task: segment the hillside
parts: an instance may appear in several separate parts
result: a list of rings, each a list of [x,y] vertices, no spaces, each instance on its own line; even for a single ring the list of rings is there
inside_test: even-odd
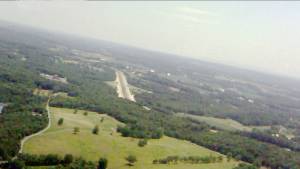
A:
[[[88,160],[96,161],[101,156],[106,157],[109,161],[109,168],[118,168],[122,169],[129,168],[160,169],[174,168],[207,169],[216,169],[218,168],[231,169],[239,163],[234,160],[227,162],[225,155],[223,162],[219,163],[205,164],[175,164],[171,165],[157,164],[152,164],[152,160],[174,155],[183,156],[220,156],[220,154],[189,142],[171,138],[166,136],[160,139],[149,140],[147,145],[144,147],[138,147],[138,139],[121,137],[116,131],[117,125],[124,125],[110,116],[87,111],[80,110],[74,115],[74,109],[67,109],[51,107],[51,113],[52,121],[51,128],[41,135],[31,139],[24,145],[24,153],[37,154],[46,154],[51,153],[58,154],[62,156],[68,153],[78,156],[84,157]],[[138,162],[132,168],[126,165],[125,157],[129,154],[137,155]],[[99,134],[97,135],[92,134],[92,130],[95,125],[99,125]],[[73,128],[78,126],[81,131],[77,134],[73,134]],[[56,122],[61,118],[65,119],[63,123],[60,127]],[[88,112],[88,115],[84,116],[84,112]]]

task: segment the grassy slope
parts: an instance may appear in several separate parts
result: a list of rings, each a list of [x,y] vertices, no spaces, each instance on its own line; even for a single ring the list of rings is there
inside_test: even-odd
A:
[[[176,115],[183,117],[187,117],[192,118],[199,121],[204,122],[212,126],[214,126],[220,129],[232,131],[240,130],[241,131],[252,131],[253,128],[264,130],[264,129],[268,129],[271,127],[267,126],[246,126],[234,120],[230,119],[224,119],[212,117],[202,116],[187,114],[179,113]]]
[[[53,123],[50,129],[45,133],[28,141],[24,147],[24,152],[28,153],[39,154],[56,153],[62,155],[69,153],[73,154],[77,156],[82,156],[89,160],[96,160],[101,156],[107,157],[109,160],[109,168],[114,169],[130,168],[135,169],[139,168],[150,169],[163,169],[167,168],[178,169],[187,168],[192,169],[196,168],[199,169],[203,168],[208,169],[230,169],[238,163],[234,161],[228,162],[225,159],[223,163],[206,164],[200,164],[156,165],[152,165],[152,160],[159,158],[163,158],[169,155],[196,155],[200,156],[209,155],[220,155],[217,153],[209,150],[186,141],[184,141],[168,137],[164,137],[158,140],[150,140],[147,146],[142,148],[137,146],[138,139],[121,137],[115,130],[118,125],[123,125],[114,119],[106,115],[89,112],[87,116],[82,115],[84,111],[80,111],[76,114],[73,114],[74,110],[70,109],[51,108]],[[123,158],[130,154],[137,155],[138,161],[134,167],[127,167],[125,159]],[[99,135],[93,135],[91,131],[95,124],[99,124],[100,130]],[[73,134],[73,127],[76,126],[80,127],[80,131],[77,135]],[[62,126],[58,126],[57,122],[60,117],[64,118],[64,122]],[[101,117],[104,117],[104,122],[100,122]]]

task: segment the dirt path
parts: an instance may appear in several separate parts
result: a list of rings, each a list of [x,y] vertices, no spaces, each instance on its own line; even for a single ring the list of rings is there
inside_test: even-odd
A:
[[[25,137],[21,140],[21,143],[19,153],[22,153],[23,151],[24,144],[31,138],[36,136],[40,135],[50,128],[51,124],[51,120],[49,106],[50,96],[48,100],[47,99],[46,111],[47,109],[47,114],[49,121],[48,119],[48,124],[44,129],[39,131],[39,132],[33,134]]]
[[[116,71],[116,77],[117,91],[118,95],[120,98],[124,98],[129,100],[135,102],[135,100],[134,96],[131,92],[129,88],[128,83],[126,77],[123,72],[119,71]]]

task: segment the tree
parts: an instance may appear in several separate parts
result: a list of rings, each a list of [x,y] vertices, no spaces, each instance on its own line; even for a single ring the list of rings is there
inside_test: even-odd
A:
[[[97,125],[93,128],[92,133],[94,134],[98,134],[99,130],[99,126]]]
[[[218,156],[218,157],[217,161],[220,162],[224,161],[223,160],[223,156]]]
[[[232,158],[232,153],[228,152],[230,153],[227,153],[226,157],[227,155],[227,161],[230,162]]]
[[[87,116],[88,114],[88,112],[84,112],[84,115]]]
[[[258,169],[258,168],[254,166],[249,164],[242,163],[240,164],[236,167],[233,169]]]
[[[23,161],[17,160],[12,160],[14,161],[9,161],[8,164],[8,169],[21,169],[25,168],[25,163]]]
[[[137,159],[136,156],[132,155],[130,155],[125,158],[128,162],[129,167],[130,166],[133,166],[136,161],[137,163]]]
[[[100,158],[98,162],[98,169],[106,169],[107,168],[108,160],[105,158]]]
[[[143,146],[147,145],[147,140],[146,139],[142,139],[138,141],[138,146],[141,147],[145,147]]]
[[[76,134],[80,131],[79,127],[74,127],[73,132],[75,134]]]
[[[63,124],[64,120],[65,119],[61,118],[58,120],[58,125],[61,126]]]
[[[69,164],[73,162],[73,155],[71,154],[67,154],[64,156],[64,160],[63,160],[65,164]]]

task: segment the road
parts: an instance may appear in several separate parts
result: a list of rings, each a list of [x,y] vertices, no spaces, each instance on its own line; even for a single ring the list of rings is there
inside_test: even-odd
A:
[[[40,135],[50,128],[51,126],[51,118],[50,116],[49,103],[51,95],[50,97],[49,95],[49,99],[47,101],[46,107],[48,119],[49,119],[48,121],[48,125],[42,130],[41,130],[38,132],[28,136],[24,137],[21,141],[20,150],[19,148],[19,153],[22,153],[23,151],[24,144],[27,142],[25,141],[27,141],[33,137]],[[16,158],[15,156],[14,158]]]
[[[134,96],[131,92],[129,88],[129,87],[126,77],[123,72],[119,71],[116,71],[116,76],[117,92],[119,97],[122,98],[135,102],[135,100]]]

